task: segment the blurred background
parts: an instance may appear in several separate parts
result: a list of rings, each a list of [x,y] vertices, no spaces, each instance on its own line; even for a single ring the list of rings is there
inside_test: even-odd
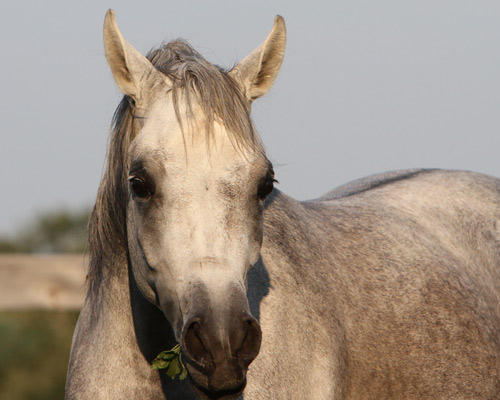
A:
[[[253,116],[274,166],[280,189],[299,199],[314,198],[347,181],[378,172],[415,167],[463,169],[499,176],[500,122],[500,3],[495,0],[480,1],[450,0],[409,2],[393,1],[260,1],[97,1],[28,0],[21,2],[5,1],[0,4],[0,42],[3,55],[0,67],[2,138],[0,149],[1,189],[0,256],[0,399],[62,399],[71,336],[83,295],[85,228],[103,169],[110,118],[121,96],[107,67],[102,46],[102,24],[106,10],[113,7],[123,36],[143,53],[171,39],[183,37],[214,63],[229,68],[259,45],[269,33],[276,13],[284,16],[288,31],[287,51],[281,72],[271,92],[253,105]],[[52,271],[45,278],[36,271]]]

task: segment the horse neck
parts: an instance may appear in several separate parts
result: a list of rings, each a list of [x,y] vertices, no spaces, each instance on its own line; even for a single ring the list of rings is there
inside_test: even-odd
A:
[[[152,361],[158,353],[166,349],[173,347],[176,343],[172,328],[163,314],[158,308],[150,303],[143,297],[138,288],[126,257],[120,257],[118,262],[122,265],[105,269],[98,291],[88,299],[92,318],[100,321],[103,325],[103,329],[108,329],[114,333],[121,328],[122,338],[136,343],[142,354],[148,361]]]
[[[79,396],[84,392],[95,398],[115,399],[115,397],[124,398],[126,393],[132,398],[165,398],[165,386],[172,385],[150,367],[151,361],[162,351],[172,348],[175,344],[175,339],[168,321],[156,307],[145,300],[138,289],[125,257],[114,257],[114,260],[103,260],[103,262],[120,262],[121,265],[104,264],[101,278],[93,290],[89,290],[74,336],[68,374],[67,399]],[[115,387],[125,388],[119,394],[115,394]],[[179,389],[173,388],[174,392]]]

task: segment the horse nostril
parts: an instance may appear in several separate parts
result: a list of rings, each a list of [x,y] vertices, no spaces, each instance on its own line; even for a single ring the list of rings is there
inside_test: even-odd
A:
[[[201,331],[201,322],[199,318],[194,318],[188,322],[183,329],[182,338],[184,351],[190,359],[202,369],[208,369],[211,365],[212,362],[210,354],[207,350],[203,341]]]
[[[243,341],[240,348],[238,352],[238,357],[244,368],[248,367],[248,366],[255,358],[258,354],[260,349],[262,335],[261,331],[260,326],[256,319],[249,315],[245,315],[243,322],[243,326],[246,331],[246,335],[244,336]]]

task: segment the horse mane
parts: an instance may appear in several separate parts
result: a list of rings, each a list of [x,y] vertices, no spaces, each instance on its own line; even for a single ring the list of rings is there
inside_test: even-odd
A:
[[[212,138],[214,121],[219,121],[226,127],[230,140],[237,149],[248,148],[263,151],[262,145],[255,131],[250,115],[250,103],[244,95],[242,90],[226,71],[210,63],[187,43],[182,40],[175,40],[149,52],[146,57],[151,61],[155,68],[167,76],[172,81],[172,96],[174,109],[181,128],[183,119],[180,113],[180,102],[184,101],[186,113],[184,120],[188,121],[193,114],[193,106],[194,102],[201,107],[205,120],[204,133]],[[96,201],[89,220],[88,237],[89,267],[87,279],[91,293],[96,293],[103,279],[103,268],[108,268],[111,273],[120,273],[119,266],[127,261],[126,209],[128,193],[127,180],[129,168],[128,149],[136,134],[134,120],[141,117],[136,114],[136,107],[133,100],[128,96],[124,96],[113,115],[111,132],[107,152],[106,168],[99,188]]]

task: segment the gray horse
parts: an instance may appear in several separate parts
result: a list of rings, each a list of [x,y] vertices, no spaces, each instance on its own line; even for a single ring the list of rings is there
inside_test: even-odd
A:
[[[66,399],[412,399],[500,399],[500,180],[468,172],[432,170],[401,171],[378,175],[343,186],[314,201],[299,202],[274,189],[274,172],[250,118],[251,103],[270,89],[282,62],[286,38],[283,18],[276,17],[274,27],[265,42],[229,72],[209,63],[183,41],[173,41],[144,57],[121,37],[112,11],[107,12],[104,28],[105,53],[114,77],[125,96],[115,114],[106,168],[89,225],[90,262],[87,297],[74,335],[66,391]],[[180,343],[189,378],[182,381],[150,368],[155,355]]]

